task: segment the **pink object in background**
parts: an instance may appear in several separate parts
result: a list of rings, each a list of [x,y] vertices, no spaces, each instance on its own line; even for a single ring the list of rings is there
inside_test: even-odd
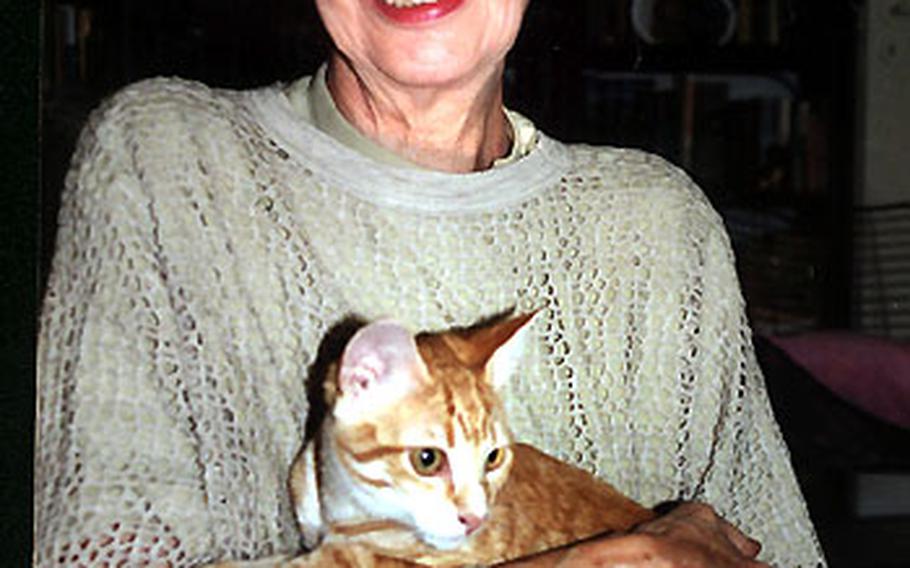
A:
[[[845,400],[882,419],[910,430],[910,343],[903,343],[892,340],[838,332],[817,332],[791,336],[768,337],[774,344],[783,350],[799,365],[830,390]]]

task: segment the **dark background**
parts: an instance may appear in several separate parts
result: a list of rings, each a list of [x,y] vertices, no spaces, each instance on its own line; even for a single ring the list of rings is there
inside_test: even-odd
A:
[[[34,361],[35,312],[38,304],[37,246],[39,165],[38,156],[38,3],[0,0],[0,65],[3,71],[0,87],[0,188],[0,301],[0,433],[0,533],[4,539],[0,548],[0,564],[7,566],[24,566],[28,563],[31,528],[31,467],[34,396]]]
[[[836,398],[763,336],[852,327],[856,319],[856,288],[851,266],[856,214],[854,203],[858,12],[865,2],[849,0],[737,0],[749,13],[726,44],[716,45],[721,23],[716,1],[659,1],[667,10],[654,30],[657,46],[642,40],[631,26],[628,2],[597,0],[532,0],[523,31],[509,60],[506,104],[532,118],[541,129],[562,140],[638,147],[654,151],[687,168],[725,218],[736,250],[738,267],[774,407],[793,453],[794,463],[831,566],[903,566],[910,557],[910,521],[906,518],[867,519],[857,516],[850,493],[860,471],[910,471],[908,431],[888,425]],[[3,192],[0,304],[4,321],[0,360],[7,377],[0,392],[0,430],[4,458],[0,478],[0,531],[9,537],[0,556],[2,566],[27,565],[31,546],[31,475],[35,318],[52,252],[59,192],[76,137],[89,111],[104,97],[134,80],[157,75],[177,75],[220,87],[245,88],[290,80],[312,71],[323,59],[327,43],[309,0],[46,0],[42,2],[0,0],[0,61],[5,66],[0,102],[3,113]]]

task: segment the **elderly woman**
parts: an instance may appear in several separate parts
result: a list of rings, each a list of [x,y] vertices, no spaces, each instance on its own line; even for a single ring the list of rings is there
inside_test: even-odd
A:
[[[67,180],[58,247],[41,324],[39,438],[36,462],[37,564],[191,565],[222,558],[254,558],[295,551],[298,538],[284,485],[289,465],[299,447],[308,406],[303,381],[327,330],[351,314],[368,319],[391,314],[418,330],[464,325],[511,308],[541,309],[522,377],[504,395],[516,437],[604,476],[646,505],[668,500],[705,501],[715,509],[689,503],[627,535],[613,535],[538,559],[538,564],[748,566],[762,542],[761,560],[785,566],[813,566],[823,562],[756,366],[727,240],[718,217],[686,175],[657,158],[640,152],[560,144],[502,105],[503,60],[516,35],[528,0],[316,0],[335,47],[325,68],[295,83],[247,92],[218,91],[180,80],[152,80],[124,89],[95,113],[84,131]]]

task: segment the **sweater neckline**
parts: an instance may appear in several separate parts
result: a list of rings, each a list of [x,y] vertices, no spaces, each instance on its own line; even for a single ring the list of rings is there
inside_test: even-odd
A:
[[[301,78],[287,85],[283,90],[288,100],[297,114],[317,128],[358,153],[385,164],[418,169],[429,169],[400,156],[370,139],[355,128],[341,113],[332,97],[327,84],[327,64],[324,63],[313,75]],[[510,150],[508,154],[495,160],[491,167],[500,167],[515,161],[526,155],[536,146],[538,134],[532,122],[518,113],[503,106],[502,110],[509,124],[511,139]]]
[[[377,206],[429,213],[467,213],[499,209],[528,199],[557,182],[567,171],[570,162],[567,147],[539,132],[537,147],[524,157],[510,164],[482,171],[461,174],[394,166],[371,159],[340,143],[314,126],[297,112],[281,86],[272,87],[247,92],[244,101],[259,124],[280,143],[293,159],[338,189]]]

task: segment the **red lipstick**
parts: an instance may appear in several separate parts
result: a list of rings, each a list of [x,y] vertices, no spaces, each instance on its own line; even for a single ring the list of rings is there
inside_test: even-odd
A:
[[[465,0],[440,0],[434,3],[430,3],[404,7],[398,7],[387,3],[383,0],[375,0],[375,3],[382,14],[387,18],[399,24],[412,25],[428,22],[439,19],[454,11],[462,5]]]

